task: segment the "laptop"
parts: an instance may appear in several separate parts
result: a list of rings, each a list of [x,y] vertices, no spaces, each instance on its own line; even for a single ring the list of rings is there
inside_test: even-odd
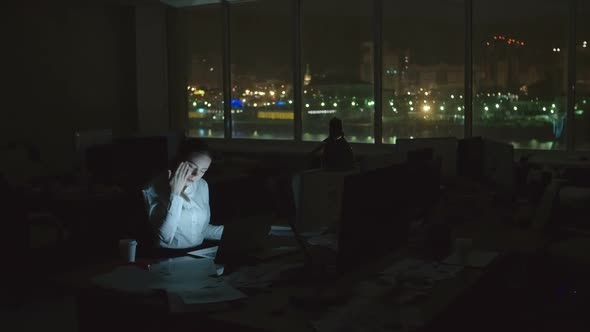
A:
[[[253,216],[235,220],[231,223],[224,225],[224,230],[218,246],[197,250],[186,254],[193,256],[214,259],[216,264],[247,264],[253,260],[253,254],[263,250],[264,240],[268,237],[273,219],[272,216],[264,216]]]

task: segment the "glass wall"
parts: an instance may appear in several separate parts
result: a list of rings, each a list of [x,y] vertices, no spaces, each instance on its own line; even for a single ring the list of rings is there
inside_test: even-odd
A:
[[[291,0],[260,0],[231,3],[230,11],[231,43],[231,73],[232,87],[231,106],[234,138],[270,139],[293,139],[294,127],[292,84],[293,34],[292,24],[293,23]]]
[[[575,128],[575,148],[578,150],[590,150],[590,44],[590,22],[586,19],[590,13],[590,5],[587,1],[582,2],[578,2],[576,41],[576,99],[574,112]]]
[[[181,12],[180,18],[182,22],[184,36],[188,53],[187,96],[189,135],[205,137],[224,137],[224,130],[222,80],[222,24],[222,13],[220,3],[210,5],[190,8]]]
[[[302,72],[303,76],[302,107],[302,121],[303,141],[320,141],[327,137],[329,120],[333,117],[342,118],[345,136],[349,142],[374,143],[374,106],[372,49],[373,41],[373,16],[372,1],[354,0],[324,0],[322,1],[305,1],[303,5],[302,22]]]
[[[473,38],[472,42],[474,58],[473,121],[473,134],[511,143],[517,148],[538,149],[565,149],[566,110],[568,3],[557,0],[536,1],[532,0],[473,1]]]
[[[383,71],[383,143],[395,143],[396,138],[464,136],[464,95],[465,9],[463,0],[441,2],[433,0],[400,1],[383,1]]]
[[[301,0],[301,17],[294,17],[294,0],[229,0],[229,51],[223,48],[223,19],[221,1],[210,0],[210,4],[183,8],[181,16],[185,46],[189,55],[186,91],[190,136],[224,137],[222,64],[224,51],[230,56],[232,134],[234,138],[320,141],[328,136],[328,121],[333,117],[341,117],[348,142],[375,143],[375,121],[382,125],[382,143],[395,143],[397,138],[462,136],[467,128],[474,134],[513,144],[515,148],[566,150],[566,133],[572,139],[570,149],[590,150],[590,24],[584,19],[590,12],[590,4],[577,0],[575,53],[576,93],[575,105],[569,105],[574,124],[567,124],[567,69],[571,3],[558,0],[491,0],[473,1],[472,36],[470,42],[465,40],[466,0],[437,1],[433,0],[382,0],[380,13],[382,21],[381,40],[377,46],[382,52],[380,74],[382,81],[382,118],[374,119],[375,22],[380,22],[373,7],[374,1],[356,0]],[[473,74],[472,121],[466,124],[464,76],[467,69]],[[294,110],[293,63],[301,63],[301,109]],[[295,137],[295,112],[301,112],[301,137]],[[473,63],[471,68],[465,68],[466,47],[471,47]],[[301,35],[301,49],[297,51],[294,37]],[[293,28],[296,18],[302,23],[298,34]]]

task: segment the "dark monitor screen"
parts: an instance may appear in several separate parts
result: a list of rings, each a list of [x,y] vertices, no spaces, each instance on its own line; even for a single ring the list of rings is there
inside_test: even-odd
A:
[[[399,164],[364,173],[347,176],[344,181],[342,204],[342,214],[339,230],[338,253],[338,264],[341,269],[355,268],[360,263],[376,259],[400,247],[406,241],[408,229],[407,208],[407,189],[408,185],[405,164]]]

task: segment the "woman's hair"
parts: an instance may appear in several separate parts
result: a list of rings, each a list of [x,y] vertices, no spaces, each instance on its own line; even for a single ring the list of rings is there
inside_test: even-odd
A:
[[[186,161],[195,156],[204,155],[210,158],[212,158],[208,145],[204,140],[197,138],[186,138],[180,142],[177,154],[175,160],[174,159],[175,166],[178,166],[181,162]]]

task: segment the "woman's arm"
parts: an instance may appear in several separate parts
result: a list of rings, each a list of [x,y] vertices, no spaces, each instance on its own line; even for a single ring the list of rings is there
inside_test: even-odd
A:
[[[156,233],[161,243],[171,244],[174,238],[179,222],[183,204],[182,199],[178,194],[166,192],[158,193],[154,186],[144,192],[144,194],[146,199],[149,221],[156,231]]]

